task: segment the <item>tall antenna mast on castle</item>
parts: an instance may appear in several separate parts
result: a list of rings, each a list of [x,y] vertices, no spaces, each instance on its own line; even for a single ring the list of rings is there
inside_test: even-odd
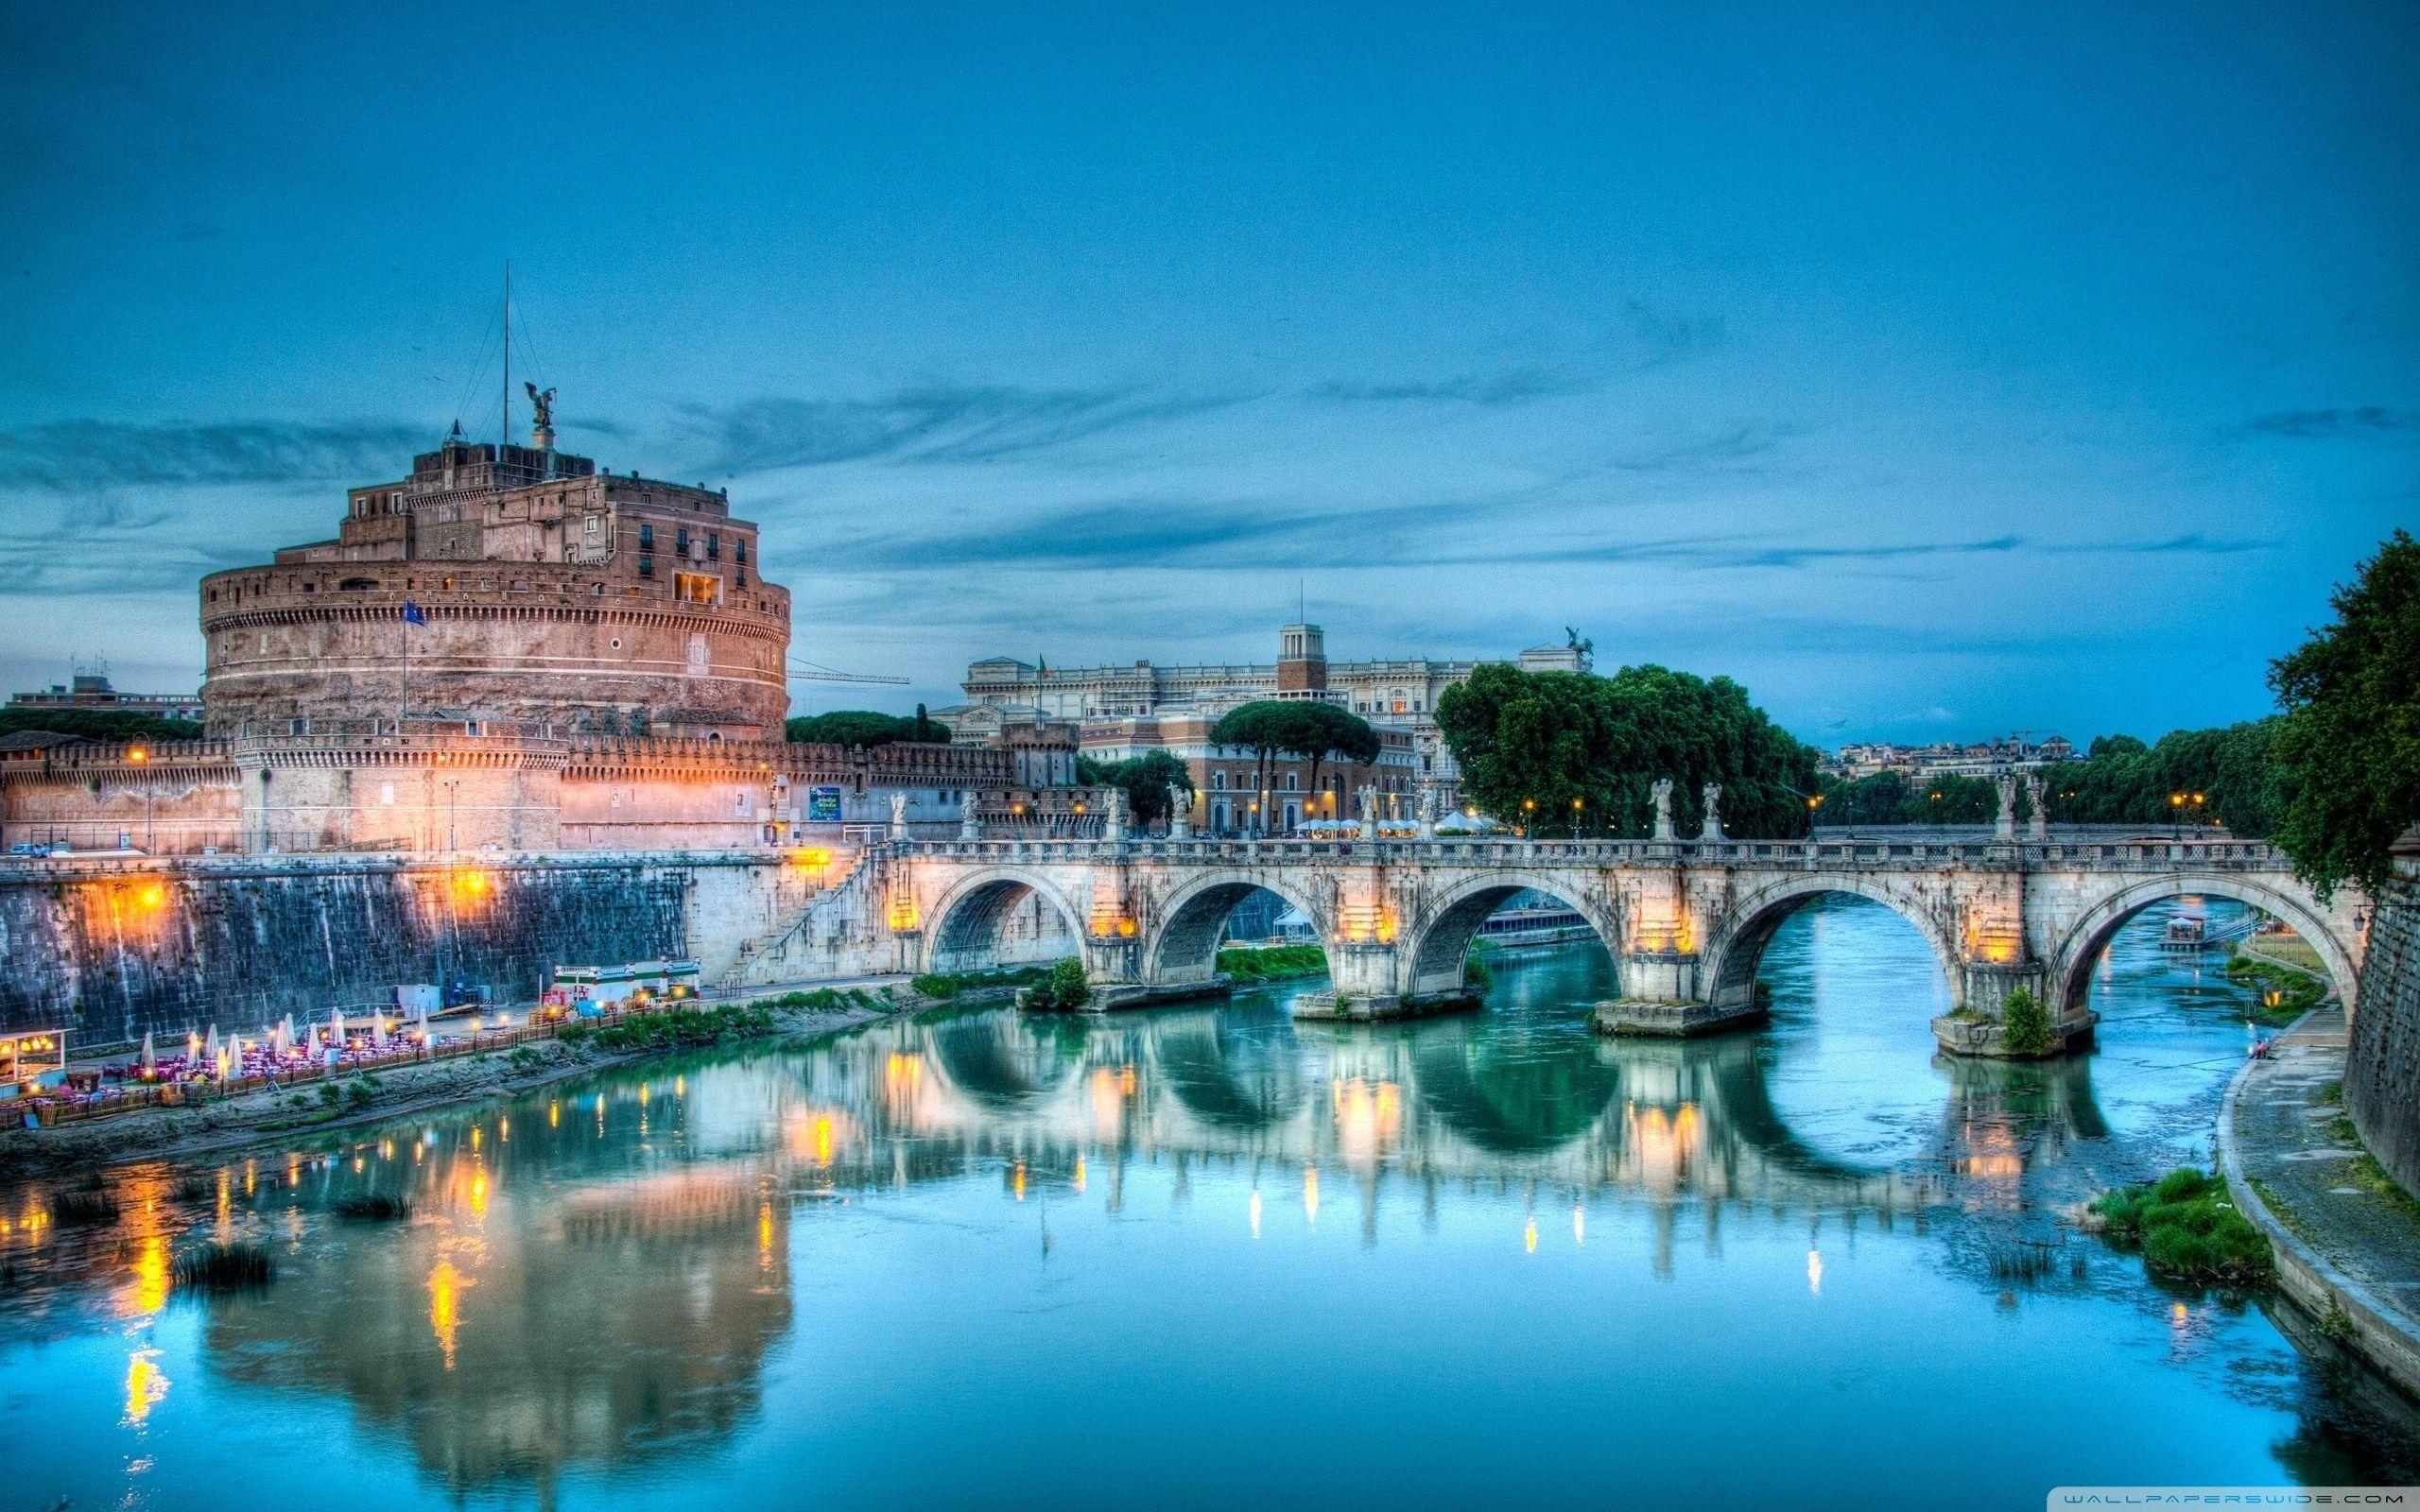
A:
[[[504,446],[510,446],[510,359],[511,332],[510,274],[509,259],[505,266],[504,293],[503,376],[498,462],[502,462]]]

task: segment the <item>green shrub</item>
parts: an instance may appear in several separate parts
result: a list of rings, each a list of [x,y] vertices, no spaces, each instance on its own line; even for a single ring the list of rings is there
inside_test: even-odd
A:
[[[363,1079],[357,1078],[345,1085],[344,1095],[356,1106],[368,1103],[373,1097],[373,1088]]]
[[[2003,1044],[2013,1054],[2023,1056],[2047,1055],[2054,1045],[2048,1009],[2031,991],[2021,988],[2010,992],[2003,1001],[2001,1019]]]
[[[1026,1007],[1037,1011],[1071,1011],[1080,1008],[1091,998],[1089,984],[1080,958],[1068,957],[1054,964],[1042,981],[1028,989],[1023,1001]]]
[[[340,1100],[343,1095],[342,1088],[333,1082],[323,1082],[318,1090],[318,1095],[321,1102],[332,1105]]]
[[[1047,966],[1035,965],[982,971],[953,973],[942,972],[926,973],[913,977],[908,985],[911,991],[924,998],[936,1001],[946,1001],[966,992],[993,988],[1028,986],[1046,979],[1049,970]],[[882,990],[886,999],[893,998],[890,988]]]
[[[1495,971],[1479,954],[1475,951],[1466,957],[1464,965],[1464,981],[1466,988],[1472,994],[1483,997],[1491,991],[1495,984]]]
[[[776,1026],[773,1012],[761,1005],[725,1005],[698,1008],[677,1007],[635,1011],[617,1022],[596,1028],[595,1039],[602,1048],[614,1051],[690,1048],[772,1034]]]
[[[2270,1285],[2273,1280],[2273,1261],[2268,1240],[2230,1201],[2224,1183],[2213,1175],[2190,1168],[2179,1168],[2152,1184],[2126,1187],[2104,1194],[2091,1205],[2091,1211],[2101,1220],[2105,1236],[2121,1245],[2139,1246],[2150,1271],[2180,1280],[2249,1289]]]

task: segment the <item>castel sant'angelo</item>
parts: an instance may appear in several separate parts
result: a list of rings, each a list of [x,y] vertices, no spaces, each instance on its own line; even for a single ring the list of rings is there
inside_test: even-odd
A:
[[[614,472],[554,448],[549,394],[533,393],[538,420],[527,447],[448,438],[396,481],[351,488],[337,539],[276,550],[268,564],[212,573],[199,583],[205,739],[116,746],[17,735],[0,757],[0,816],[11,840],[172,854],[337,850],[591,850],[779,845],[863,823],[954,829],[966,808],[1046,816],[1074,779],[1074,730],[1063,726],[1027,726],[984,745],[907,744],[864,749],[786,742],[790,595],[762,576],[758,526],[733,515],[726,492]]]

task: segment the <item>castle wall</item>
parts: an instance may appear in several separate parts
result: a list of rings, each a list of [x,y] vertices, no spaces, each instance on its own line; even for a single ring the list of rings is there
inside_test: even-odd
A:
[[[2380,900],[2371,924],[2357,1012],[2353,1015],[2344,1087],[2345,1108],[2372,1153],[2408,1192],[2420,1193],[2420,840],[2407,840],[2397,858],[2400,884]]]
[[[0,829],[9,842],[64,847],[81,850],[136,848],[156,854],[198,854],[208,849],[231,852],[243,849],[243,795],[240,771],[216,743],[196,742],[147,747],[144,761],[130,760],[129,747],[26,753],[0,764]]]
[[[67,1027],[76,1045],[133,1041],[147,1030],[173,1038],[194,1028],[246,1032],[287,1014],[322,1018],[331,1007],[390,1003],[394,985],[456,977],[489,985],[500,1000],[533,999],[557,965],[696,955],[711,972],[728,970],[741,938],[767,926],[785,885],[779,865],[749,859],[633,856],[588,860],[483,860],[468,867],[382,858],[248,859],[135,865],[95,862],[70,875],[53,864],[0,868],[0,1028]],[[792,906],[805,895],[804,882],[787,883]]]

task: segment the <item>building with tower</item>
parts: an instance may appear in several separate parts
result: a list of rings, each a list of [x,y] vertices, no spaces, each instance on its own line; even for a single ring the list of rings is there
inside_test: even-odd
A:
[[[1277,660],[1264,663],[1166,665],[1144,660],[1126,665],[1061,668],[1000,656],[973,662],[961,686],[967,702],[935,713],[963,739],[989,739],[1019,723],[1069,720],[1081,726],[1081,750],[1098,760],[1118,760],[1158,747],[1184,761],[1195,777],[1199,824],[1227,832],[1261,826],[1279,831],[1307,819],[1354,816],[1355,796],[1364,784],[1377,788],[1389,809],[1409,814],[1422,788],[1432,790],[1442,809],[1460,804],[1460,775],[1434,717],[1437,700],[1446,689],[1469,678],[1481,661],[1412,657],[1330,662],[1320,625],[1299,622],[1279,627]],[[1312,795],[1309,764],[1279,764],[1270,794],[1224,797],[1237,779],[1241,754],[1209,746],[1206,735],[1219,715],[1244,702],[1287,698],[1322,699],[1352,711],[1378,728],[1384,748],[1379,763],[1369,768],[1322,769]],[[1536,645],[1509,660],[1528,671],[1593,671],[1592,650],[1572,635],[1565,644]],[[1305,784],[1288,798],[1288,781]]]

